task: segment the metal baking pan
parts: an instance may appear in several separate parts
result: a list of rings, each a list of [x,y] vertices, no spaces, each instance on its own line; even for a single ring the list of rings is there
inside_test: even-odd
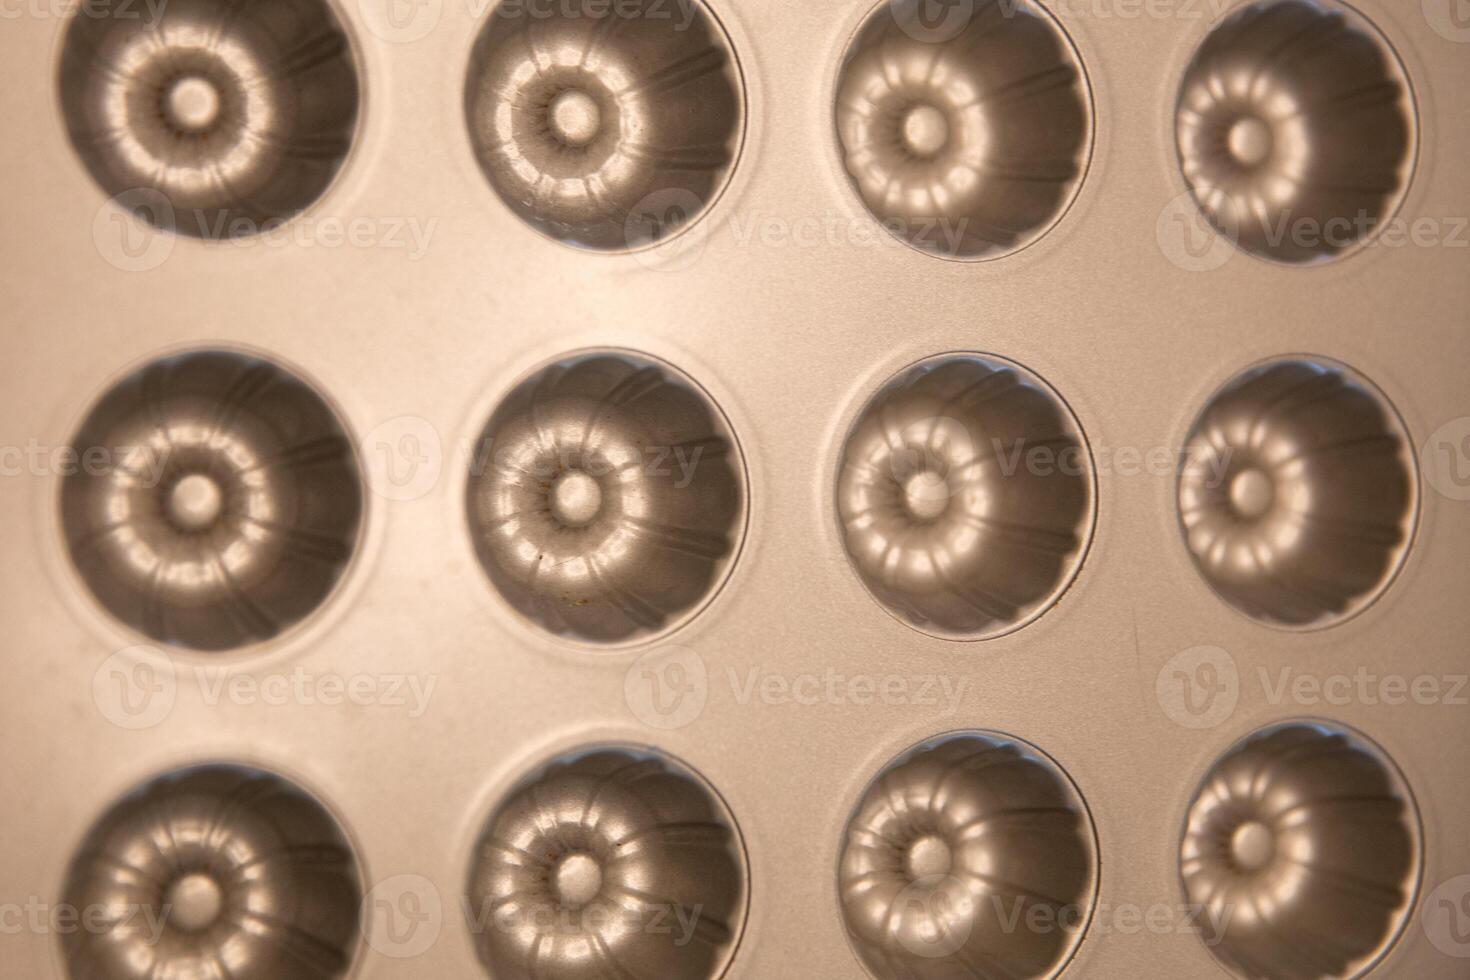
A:
[[[6,705],[1,715],[0,976],[94,980],[918,978],[1461,978],[1470,967],[1470,802],[1462,767],[1470,736],[1470,405],[1469,151],[1470,25],[1454,0],[985,0],[779,3],[762,0],[103,0],[69,3],[0,3],[6,129],[0,495]]]

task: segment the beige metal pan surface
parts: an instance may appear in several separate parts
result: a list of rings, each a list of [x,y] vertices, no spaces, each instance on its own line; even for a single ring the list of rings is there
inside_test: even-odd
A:
[[[1470,971],[1470,572],[1470,124],[1470,20],[1457,0],[812,0],[0,0],[2,154],[0,464],[0,664],[0,976],[39,980],[1014,978],[1458,978]]]

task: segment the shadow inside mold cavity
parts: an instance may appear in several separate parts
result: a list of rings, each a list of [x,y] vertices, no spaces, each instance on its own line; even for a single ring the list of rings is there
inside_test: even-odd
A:
[[[1327,0],[1269,0],[1244,6],[1214,29],[1194,56],[1181,83],[1175,128],[1180,166],[1201,211],[1219,232],[1247,252],[1287,264],[1327,260],[1366,241],[1395,210],[1408,182],[1416,126],[1410,86],[1397,57],[1373,25],[1345,5]]]
[[[75,980],[133,980],[138,977],[232,977],[256,980],[335,980],[346,975],[358,949],[361,878],[351,846],[335,820],[317,801],[280,776],[245,766],[210,764],[169,773],[139,787],[105,813],[78,848],[64,888],[64,901],[92,924],[64,934],[62,944],[69,976]]]
[[[1415,510],[1415,477],[1410,462],[1412,450],[1395,412],[1369,385],[1341,366],[1313,359],[1282,359],[1245,371],[1210,399],[1187,439],[1178,492],[1178,509],[1186,544],[1199,571],[1216,593],[1243,613],[1264,622],[1289,627],[1314,627],[1339,621],[1370,604],[1387,586],[1407,553]]]
[[[58,78],[62,107],[71,142],[96,181],[117,203],[165,230],[206,239],[234,238],[268,231],[305,209],[324,193],[347,157],[357,125],[360,85],[351,43],[327,0],[233,3],[228,0],[170,0],[154,9],[124,0],[90,2],[72,18],[66,31]]]
[[[111,388],[92,409],[71,443],[78,464],[61,481],[60,516],[70,558],[85,585],[110,615],[156,641],[199,650],[224,650],[271,639],[305,618],[329,598],[355,552],[364,505],[356,452],[343,426],[326,402],[304,382],[273,363],[248,355],[218,350],[187,353],[155,360]]]
[[[869,210],[892,234],[929,253],[961,259],[993,258],[1020,249],[1044,233],[1066,208],[1078,190],[1090,151],[1091,104],[1085,72],[1065,34],[1045,10],[1029,0],[992,0],[952,6],[954,16],[936,24],[924,15],[930,0],[899,0],[877,6],[851,43],[838,77],[834,119],[847,173]]]
[[[835,496],[846,550],[861,580],[880,604],[917,629],[957,639],[979,639],[1006,633],[1040,614],[1077,572],[1093,517],[1092,464],[1079,428],[1061,400],[1017,365],[978,355],[948,355],[913,366],[889,381],[861,411],[843,448]]]
[[[740,942],[746,915],[748,872],[739,830],[714,791],[671,759],[653,751],[616,747],[599,747],[569,752],[533,774],[496,809],[477,845],[465,899],[480,960],[492,977],[561,980],[608,975],[713,980],[723,975]],[[607,968],[587,973],[587,950],[594,948]]]
[[[470,61],[464,96],[465,121],[481,169],[499,198],[527,224],[555,240],[591,249],[621,251],[650,245],[692,223],[717,197],[733,170],[745,125],[742,82],[733,48],[711,12],[697,1],[627,0],[611,5],[592,0],[567,0],[551,17],[533,14],[529,5],[498,6],[481,32]]]
[[[555,362],[518,385],[496,409],[479,438],[466,495],[467,513],[479,560],[495,588],[520,613],[552,634],[599,644],[651,636],[696,610],[722,583],[736,555],[743,532],[746,493],[744,469],[736,439],[716,406],[695,386],[668,367],[628,352],[601,352]]]
[[[1199,933],[1217,959],[1238,977],[1290,980],[1361,976],[1396,937],[1408,915],[1419,868],[1417,817],[1407,789],[1387,758],[1357,735],[1330,725],[1300,722],[1257,731],[1214,764],[1191,806],[1180,852],[1180,871],[1190,906],[1211,911],[1210,926]]]
[[[880,980],[941,979],[980,976],[1050,978],[1065,966],[1091,916],[1097,867],[1092,821],[1069,779],[1048,759],[1024,744],[987,731],[948,735],[911,749],[885,767],[865,792],[846,828],[838,871],[842,914],[853,949],[872,975]]]

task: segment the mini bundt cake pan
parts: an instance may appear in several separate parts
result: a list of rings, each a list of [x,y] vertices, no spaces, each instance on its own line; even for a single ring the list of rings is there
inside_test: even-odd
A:
[[[940,256],[969,259],[998,257],[1028,245],[1057,221],[1077,192],[1091,153],[1091,101],[1086,75],[1076,51],[1058,23],[1035,0],[984,0],[955,6],[970,13],[951,29],[932,25],[931,0],[894,0],[878,4],[851,42],[837,81],[835,120],[844,167],[864,203],[886,229],[916,247]]]
[[[1238,9],[1212,31],[1191,62],[1181,84],[1176,123],[1179,164],[1201,210],[1216,229],[1249,253],[1286,264],[1326,260],[1360,245],[1397,210],[1410,178],[1417,145],[1417,118],[1411,87],[1399,60],[1379,31],[1351,8],[1334,0],[1266,0]]]
[[[501,201],[532,227],[556,240],[590,249],[625,250],[653,244],[695,222],[720,194],[738,158],[744,130],[744,99],[739,65],[728,38],[712,13],[698,0],[621,0],[616,5],[592,0],[568,0],[543,15],[530,5],[513,0],[495,8],[480,35],[471,59],[465,95],[465,118],[479,165]]]
[[[1303,980],[1466,980],[1470,955],[1470,665],[1470,124],[1470,0],[440,0],[0,0],[0,188],[0,555],[0,980],[208,980],[601,980],[1249,980]],[[161,946],[105,917],[110,940],[84,925],[148,883],[93,863],[107,895],[68,889],[81,845],[124,795],[157,775],[223,761],[280,772],[331,811],[361,881],[311,905],[343,931],[301,921],[333,954],[271,961],[285,934],[250,918],[223,961],[154,961],[231,925],[220,879],[174,882]],[[1317,872],[1254,906],[1191,899],[1180,860],[1185,828],[1206,773],[1244,739],[1286,723],[1333,730],[1393,761],[1385,785],[1412,787],[1417,871],[1363,888]],[[1283,764],[1264,817],[1283,830],[1240,832],[1242,857],[1278,861],[1335,838],[1301,827],[1348,804],[1289,813],[1278,794],[1345,765],[1325,741],[1323,762]],[[629,851],[573,853],[544,821],[550,808]],[[1393,819],[1351,857],[1398,867]],[[501,814],[536,847],[535,861],[485,838]],[[213,787],[150,823],[225,812]],[[256,871],[274,903],[287,893],[283,856]],[[842,876],[849,848],[875,873]]]
[[[1210,399],[1188,437],[1178,490],[1179,513],[1186,544],[1200,574],[1224,600],[1248,616],[1273,625],[1300,628],[1328,626],[1360,611],[1386,589],[1402,563],[1411,542],[1418,509],[1413,445],[1394,409],[1368,381],[1340,364],[1306,357],[1274,360],[1241,373]]]
[[[72,563],[95,598],[115,619],[158,642],[202,650],[225,650],[272,639],[317,609],[333,591],[355,551],[364,503],[356,452],[338,417],[318,393],[282,367],[252,355],[222,349],[163,356],[118,382],[95,404],[70,444],[78,459],[100,461],[74,469],[61,483],[61,526]]]
[[[99,913],[95,926],[65,934],[63,948],[69,980],[333,980],[346,976],[357,952],[361,879],[352,847],[330,812],[302,790],[278,775],[242,766],[205,765],[167,773],[139,787],[105,813],[77,849],[62,894],[71,908]]]
[[[357,63],[348,36],[328,0],[168,0],[153,9],[129,0],[101,0],[87,4],[68,24],[59,75],[60,96],[70,138],[83,162],[103,190],[120,201],[152,204],[137,213],[170,231],[208,239],[234,238],[267,230],[305,209],[324,193],[346,158],[356,130],[360,99]]]
[[[745,470],[736,440],[721,412],[700,388],[673,368],[629,351],[579,353],[548,365],[520,383],[498,406],[475,445],[466,497],[470,529],[481,564],[504,599],[521,614],[556,636],[597,643],[642,639],[670,628],[698,611],[723,582],[739,550],[745,523]]]
[[[844,444],[836,488],[837,508],[847,552],[862,582],[886,609],[916,629],[955,639],[985,639],[1015,630],[1042,614],[1069,585],[1081,565],[1093,523],[1093,470],[1084,437],[1069,409],[1045,382],[1018,365],[988,355],[954,354],[923,361],[892,377],[862,409]]]
[[[625,747],[593,747],[565,754],[528,777],[496,810],[476,847],[469,879],[467,904],[479,958],[493,980],[716,980],[724,974],[741,940],[748,898],[746,858],[736,822],[714,790],[683,765],[655,751]]]
[[[1212,767],[1191,806],[1180,850],[1180,869],[1188,902],[1201,910],[1201,921],[1227,924],[1217,933],[1201,933],[1213,953],[1233,974],[1253,980],[1351,980],[1370,970],[1400,934],[1411,910],[1421,871],[1420,824],[1413,797],[1394,764],[1375,746],[1355,733],[1324,722],[1291,722],[1255,733],[1232,749]]]
[[[842,915],[855,953],[877,980],[963,980],[967,978],[1034,980],[1060,974],[1080,942],[1093,909],[1098,870],[1094,830],[1087,809],[1073,784],[1054,762],[1025,742],[994,733],[968,732],[944,736],[913,748],[883,768],[864,793],[844,833],[838,873]],[[1020,922],[1050,922],[1051,928],[1017,927]]]

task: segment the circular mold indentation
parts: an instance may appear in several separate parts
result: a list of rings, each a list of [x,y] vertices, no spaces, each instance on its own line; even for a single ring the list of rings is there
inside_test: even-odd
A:
[[[1411,87],[1400,61],[1377,29],[1347,5],[1329,0],[1270,0],[1241,7],[1212,30],[1185,71],[1176,110],[1176,138],[1181,169],[1199,207],[1215,228],[1249,253],[1286,264],[1327,260],[1358,245],[1396,211],[1408,184],[1415,148],[1415,114]]]
[[[1396,940],[1411,911],[1421,863],[1419,823],[1412,796],[1395,766],[1381,750],[1356,733],[1321,722],[1293,722],[1260,730],[1236,745],[1212,767],[1190,807],[1180,852],[1180,869],[1188,903],[1217,934],[1202,934],[1213,954],[1234,974],[1254,980],[1347,980],[1369,970]]]
[[[681,3],[675,17],[656,0],[621,0],[616,5],[593,0],[567,0],[554,13],[539,16],[520,3],[497,6],[473,47],[465,92],[465,112],[470,138],[480,167],[502,201],[534,229],[564,243],[599,250],[625,250],[650,244],[696,221],[722,191],[738,157],[744,126],[742,78],[730,41],[710,10],[698,0]]]
[[[467,512],[478,558],[498,591],[518,612],[557,636],[602,643],[640,639],[673,626],[695,613],[718,589],[733,564],[743,534],[746,496],[744,466],[735,437],[720,411],[702,390],[672,367],[631,352],[603,351],[574,355],[546,366],[519,384],[496,409],[482,433],[466,493]]]
[[[1055,763],[1027,743],[992,732],[961,732],[917,745],[886,766],[867,788],[846,828],[838,875],[841,910],[852,947],[869,972],[880,980],[948,980],[962,977],[991,976],[1030,980],[1057,975],[1071,958],[1090,919],[1096,888],[1098,862],[1092,820],[1074,785]],[[1027,922],[1045,922],[1047,927],[1027,928]]]
[[[278,775],[237,765],[208,765],[172,772],[148,782],[114,805],[91,829],[70,865],[62,899],[86,918],[87,928],[68,931],[60,938],[68,975],[75,980],[132,980],[142,977],[228,977],[253,980],[329,980],[347,975],[358,945],[361,875],[349,841],[330,813],[311,796]]]
[[[862,409],[843,446],[836,490],[837,508],[846,552],[865,587],[893,615],[921,631],[953,639],[982,639],[1007,633],[1035,619],[1059,597],[1079,570],[1093,523],[1093,473],[1084,437],[1067,406],[1042,380],[1020,366],[990,355],[950,354],[920,362],[890,379]]]
[[[345,429],[327,403],[304,382],[273,363],[242,353],[212,350],[169,356],[153,361],[114,385],[93,407],[72,442],[78,464],[63,478],[60,494],[61,526],[73,565],[98,602],[117,619],[154,640],[200,650],[220,650],[271,639],[321,606],[341,578],[358,541],[363,504],[356,453]]]
[[[244,4],[221,0],[170,0],[155,11],[126,13],[124,0],[104,0],[75,15],[66,31],[59,73],[61,103],[71,141],[94,178],[110,196],[151,188],[165,197],[172,213],[142,207],[137,213],[166,228],[201,238],[226,238],[259,232],[296,214],[318,199],[338,172],[350,148],[358,120],[359,90],[356,62],[346,33],[327,0],[256,0]]]
[[[1206,582],[1228,603],[1250,617],[1278,627],[1312,628],[1334,624],[1366,607],[1388,586],[1408,550],[1418,507],[1412,445],[1396,412],[1370,382],[1343,366],[1320,359],[1293,356],[1258,365],[1237,376],[1213,396],[1189,432],[1178,489],[1179,515],[1187,549]]]
[[[994,258],[1018,250],[1038,238],[1058,220],[1077,193],[1091,153],[1091,103],[1086,75],[1078,55],[1060,25],[1034,0],[986,0],[958,7],[969,15],[946,29],[924,30],[932,19],[922,8],[929,0],[893,0],[875,7],[850,43],[836,83],[835,124],[844,168],[866,206],[894,236],[932,254],[963,259]]]
[[[474,935],[480,961],[496,980],[569,980],[594,977],[676,977],[682,980],[714,980],[724,974],[738,946],[746,917],[748,874],[742,840],[734,819],[713,789],[687,768],[658,752],[628,747],[596,747],[569,752],[527,777],[494,812],[477,844],[468,883],[468,909],[484,926]]]

